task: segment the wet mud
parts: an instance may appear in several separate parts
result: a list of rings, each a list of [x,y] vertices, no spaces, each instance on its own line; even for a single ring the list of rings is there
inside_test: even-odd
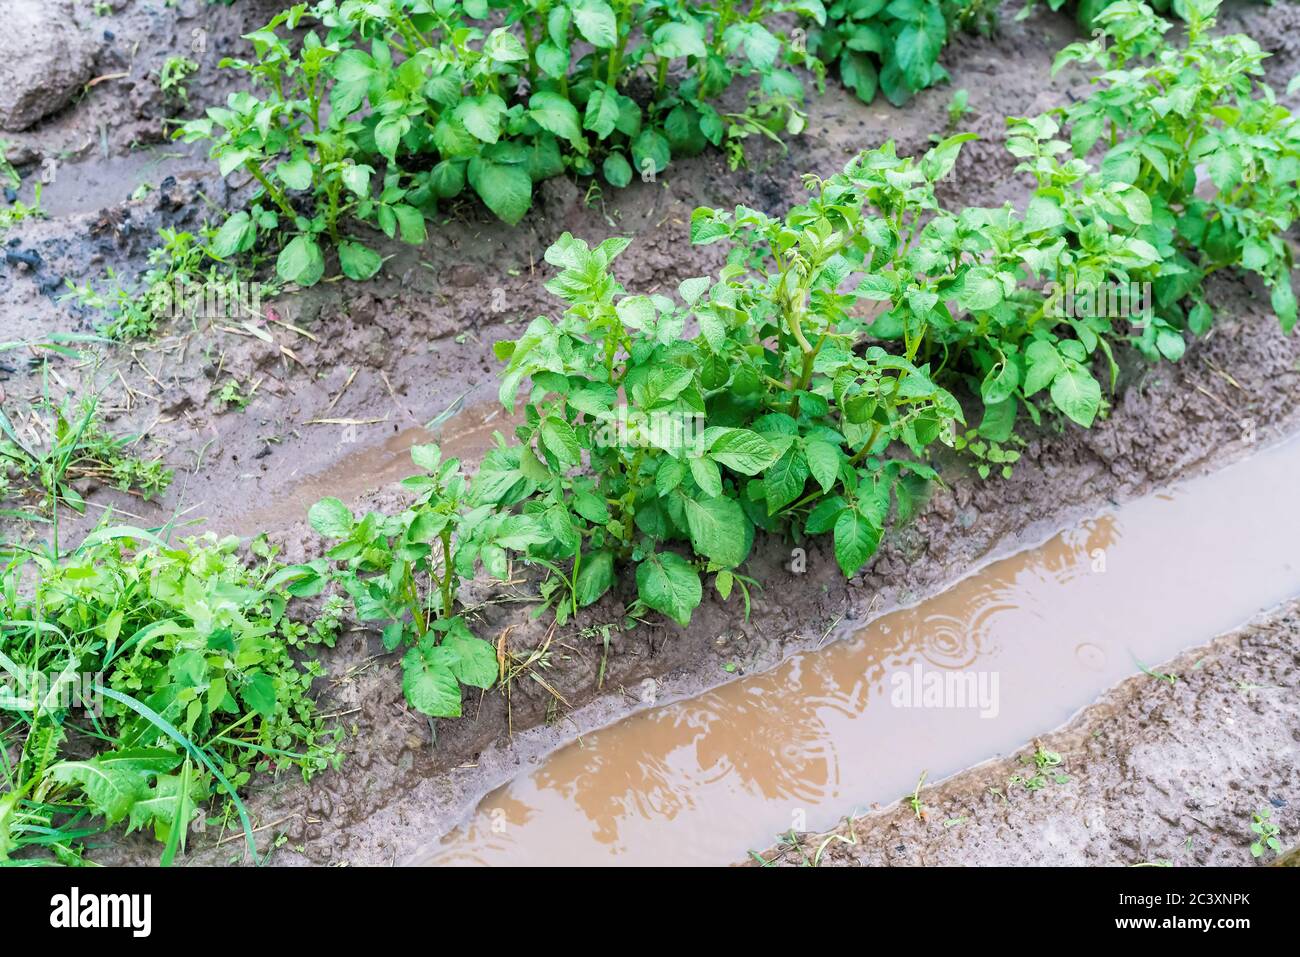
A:
[[[469,703],[466,719],[432,723],[403,706],[396,658],[383,654],[377,633],[353,630],[326,661],[330,677],[321,685],[323,708],[339,716],[349,756],[342,769],[305,785],[292,779],[262,782],[251,804],[275,863],[391,863],[405,860],[466,817],[485,794],[580,735],[643,709],[766,670],[822,641],[844,620],[865,621],[941,590],[976,566],[1034,542],[1084,516],[1253,452],[1298,428],[1300,344],[1277,329],[1263,288],[1227,277],[1214,277],[1215,328],[1175,366],[1127,361],[1109,418],[1090,431],[1048,429],[1033,435],[1011,480],[982,482],[958,459],[938,462],[944,478],[923,516],[890,538],[866,573],[846,583],[821,544],[807,548],[807,572],[789,570],[793,542],[761,541],[748,570],[765,585],[747,622],[735,604],[705,601],[689,630],[659,623],[624,632],[625,587],[560,632],[531,621],[530,584],[478,584],[470,592],[472,624],[519,654],[547,645],[546,684],[526,679]],[[902,152],[920,151],[943,129],[951,89],[929,90],[906,110],[861,105],[833,82],[810,102],[809,130],[785,150],[760,145],[747,168],[731,172],[716,153],[676,162],[660,180],[592,199],[576,182],[556,179],[540,187],[535,210],[514,230],[487,219],[480,209],[457,205],[421,248],[381,246],[391,256],[378,279],[363,285],[328,281],[310,290],[288,290],[248,320],[214,325],[173,324],[153,343],[109,350],[98,364],[58,362],[69,393],[100,392],[109,424],[119,432],[141,433],[141,454],[159,454],[178,471],[162,501],[147,504],[107,489],[88,489],[92,521],[108,506],[136,523],[179,523],[178,535],[205,530],[268,533],[289,561],[317,555],[321,543],[305,522],[305,507],[330,493],[356,508],[400,508],[406,448],[431,436],[455,446],[471,468],[497,428],[509,435],[508,413],[496,413],[493,341],[515,337],[536,314],[554,313],[541,252],[566,229],[593,242],[611,235],[634,236],[617,277],[630,290],[649,293],[717,268],[719,247],[690,247],[689,214],[697,206],[745,203],[778,214],[803,197],[800,176],[840,168],[857,150],[894,138]],[[59,300],[66,282],[96,281],[110,267],[127,274],[143,268],[158,227],[194,229],[239,199],[248,185],[222,182],[202,155],[138,134],[139,113],[158,126],[161,108],[141,84],[126,92],[121,78],[97,83],[80,101],[14,139],[29,189],[45,158],[94,133],[94,150],[73,151],[45,192],[51,218],[16,226],[4,239],[11,257],[0,267],[0,341],[94,331],[96,313]],[[1008,3],[994,38],[961,37],[944,54],[954,85],[970,90],[972,143],[946,185],[946,201],[981,205],[1021,200],[1027,188],[1002,146],[1003,117],[1040,112],[1087,88],[1069,70],[1048,78],[1053,53],[1076,33],[1070,18],[1040,12],[1022,23]],[[119,32],[141,38],[137,51],[170,52],[198,18],[231,39],[266,22],[279,3],[239,3],[230,8],[183,0],[176,12],[125,0],[115,6]],[[1281,89],[1300,66],[1300,7],[1238,10],[1224,26],[1251,31],[1274,54],[1269,79]],[[0,378],[8,406],[39,393],[35,353],[0,353]],[[218,101],[232,87],[205,57],[188,115]],[[194,834],[189,859],[203,864],[241,859],[233,844],[212,846],[213,837]],[[138,834],[97,852],[105,862],[157,860]],[[253,398],[243,412],[220,408],[221,385],[236,380]]]

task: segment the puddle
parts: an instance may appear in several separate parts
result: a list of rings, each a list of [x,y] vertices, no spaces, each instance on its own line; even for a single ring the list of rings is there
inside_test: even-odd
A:
[[[431,430],[420,427],[411,427],[395,433],[378,446],[372,446],[343,456],[327,469],[294,482],[287,491],[276,493],[274,507],[233,512],[222,525],[240,535],[251,535],[267,529],[281,527],[303,520],[310,506],[323,497],[332,496],[350,504],[366,493],[396,483],[418,471],[411,461],[410,450],[416,444],[438,442],[444,458],[456,458],[472,462],[479,460],[492,446],[492,434],[498,430],[509,437],[517,420],[495,400],[471,405],[451,416],[447,421]]]
[[[911,792],[924,769],[930,783],[1024,743],[1062,724],[1115,683],[1231,629],[1300,592],[1300,563],[1295,548],[1300,512],[1294,477],[1300,467],[1300,440],[1082,523],[1041,546],[992,564],[927,602],[883,616],[838,642],[792,658],[771,672],[738,680],[702,696],[647,710],[577,741],[485,798],[468,823],[416,855],[412,863],[520,865],[564,864],[711,865],[737,862],[784,831],[828,829],[849,811],[887,803]]]
[[[212,168],[202,144],[169,143],[165,146],[152,146],[104,157],[95,146],[84,159],[61,162],[56,161],[42,170],[40,176],[28,176],[18,194],[26,202],[33,202],[35,182],[42,182],[41,208],[48,217],[55,218],[91,213],[126,202],[140,188],[156,189],[166,177],[200,178]]]

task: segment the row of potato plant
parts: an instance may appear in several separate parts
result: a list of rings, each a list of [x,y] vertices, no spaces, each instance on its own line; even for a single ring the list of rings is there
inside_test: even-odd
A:
[[[341,271],[352,280],[370,278],[383,264],[380,255],[351,229],[354,222],[376,226],[390,237],[419,244],[439,206],[471,191],[501,220],[516,224],[531,207],[535,183],[555,175],[599,176],[615,188],[662,173],[672,158],[723,146],[734,164],[743,160],[744,140],[754,134],[776,139],[803,129],[804,78],[810,71],[819,86],[830,62],[863,100],[871,101],[879,88],[896,104],[947,76],[936,62],[951,29],[968,12],[965,0],[843,0],[827,10],[821,0],[718,0],[714,2],[591,0],[322,0],[293,6],[247,37],[255,56],[222,63],[247,74],[254,84],[177,132],[188,141],[208,141],[223,176],[240,173],[261,187],[249,208],[232,214],[215,235],[209,251],[222,260],[258,249],[276,249],[279,278],[309,286],[324,277],[328,249],[336,249]],[[744,94],[724,97],[738,79],[746,80]]]
[[[314,626],[288,614],[288,602],[341,588],[358,620],[381,623],[385,647],[403,650],[404,690],[413,707],[431,716],[459,716],[465,687],[490,689],[503,668],[492,645],[472,633],[458,598],[462,584],[480,573],[506,580],[516,562],[541,568],[543,601],[561,623],[613,590],[623,569],[636,581],[630,618],[652,609],[685,626],[709,586],[725,599],[754,585],[742,570],[757,535],[826,536],[845,576],[869,563],[891,522],[907,521],[935,473],[926,459],[937,443],[960,445],[965,414],[955,395],[977,396],[982,440],[1009,442],[1021,415],[1093,424],[1116,385],[1116,350],[1133,345],[1152,359],[1176,359],[1213,318],[1203,281],[1225,268],[1260,276],[1283,329],[1294,326],[1293,259],[1286,237],[1296,220],[1299,137],[1294,119],[1260,80],[1262,53],[1248,37],[1211,35],[1215,2],[1187,0],[1187,40],[1175,48],[1149,7],[1123,0],[1098,15],[1103,35],[1065,49],[1058,61],[1096,66],[1096,93],[1050,115],[1009,120],[1008,148],[1037,186],[1024,208],[945,210],[934,187],[954,170],[969,134],[950,137],[918,159],[897,156],[892,143],[863,153],[834,177],[807,177],[810,199],[780,220],[753,209],[697,210],[690,225],[694,242],[731,244],[721,273],[682,281],[674,296],[628,293],[612,273],[629,240],[609,239],[594,247],[566,234],[546,252],[562,314],[534,320],[519,339],[500,343],[502,404],[524,408],[513,442],[501,437],[470,480],[433,445],[415,448],[410,504],[398,515],[355,514],[334,498],[311,507],[310,523],[333,544],[322,559],[281,569],[264,542],[253,545],[262,567],[237,556],[235,540],[172,544],[138,528],[101,529],[70,552],[7,545],[0,588],[4,672],[12,679],[48,672],[61,677],[30,706],[8,710],[0,731],[0,860],[45,852],[75,862],[87,838],[119,823],[153,829],[170,861],[204,802],[220,795],[252,832],[237,791],[255,769],[296,767],[308,775],[339,760],[308,690],[320,667],[289,652],[335,640],[345,603],[332,594]],[[1121,316],[1061,308],[1065,289],[1150,282],[1155,292],[1149,311]],[[55,691],[89,671],[102,709],[81,719]]]
[[[1188,44],[1180,50],[1164,44],[1162,23],[1144,4],[1118,3],[1101,15],[1106,37],[1064,50],[1062,60],[1107,57],[1095,96],[1053,115],[1009,119],[1008,149],[1037,184],[1027,206],[945,210],[934,195],[972,134],[952,136],[918,159],[897,156],[892,143],[864,152],[835,177],[806,177],[811,199],[779,220],[751,208],[695,211],[692,241],[732,244],[722,273],[683,281],[676,297],[628,294],[610,268],[629,240],[610,239],[593,248],[566,233],[545,255],[558,272],[546,285],[567,307],[559,318],[538,317],[518,340],[499,343],[502,405],[525,407],[513,444],[500,439],[470,483],[430,445],[415,454],[427,474],[407,481],[421,495],[403,515],[354,517],[338,500],[325,500],[311,510],[312,524],[339,542],[329,555],[362,620],[383,620],[388,647],[410,646],[404,661],[410,701],[430,714],[459,714],[459,685],[491,686],[493,651],[456,615],[456,586],[482,566],[490,577],[506,578],[512,556],[545,569],[542,597],[562,621],[610,591],[622,567],[633,569],[637,604],[686,625],[709,583],[725,598],[750,582],[740,572],[758,530],[797,537],[829,533],[841,571],[851,577],[875,554],[891,516],[905,521],[932,470],[925,457],[937,441],[958,445],[965,416],[953,393],[979,396],[981,441],[1014,442],[1017,419],[1063,416],[1088,428],[1117,384],[1116,350],[1132,344],[1153,359],[1181,357],[1187,335],[1203,333],[1211,316],[1201,283],[1224,266],[1262,274],[1284,329],[1292,325],[1289,247],[1280,239],[1295,217],[1293,121],[1252,78],[1259,60],[1232,52],[1258,50],[1245,38],[1210,38],[1213,2],[1190,5]],[[1210,168],[1212,197],[1195,198],[1195,174],[1164,177],[1143,129],[1161,127],[1140,111],[1141,94],[1115,100],[1113,88],[1143,70],[1160,70],[1148,84],[1188,98],[1163,113],[1192,157]],[[1145,283],[1156,290],[1149,307],[1128,315],[1065,307],[1066,290]],[[1079,130],[1098,114],[1111,121],[1101,173],[1086,162],[1095,142]],[[1220,85],[1207,88],[1193,67],[1221,61]],[[1248,146],[1232,132],[1248,123]],[[1192,228],[1198,215],[1216,225]]]

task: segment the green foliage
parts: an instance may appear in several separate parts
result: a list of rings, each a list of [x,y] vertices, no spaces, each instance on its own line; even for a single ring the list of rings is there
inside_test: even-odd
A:
[[[810,223],[824,221],[847,239],[840,279],[855,273],[856,284],[842,299],[841,332],[855,330],[895,345],[901,355],[889,361],[936,363],[933,373],[982,397],[985,408],[980,434],[991,441],[1006,442],[1021,408],[1037,421],[1044,392],[1054,408],[1082,425],[1089,426],[1102,407],[1101,389],[1090,369],[1093,354],[1110,355],[1111,318],[1063,315],[1042,287],[1046,282],[1068,289],[1155,264],[1155,253],[1135,238],[1129,212],[1142,215],[1135,189],[1121,183],[1104,184],[1080,162],[1063,169],[1044,143],[1056,130],[1050,118],[1014,122],[1008,148],[1028,161],[1021,168],[1038,174],[1043,183],[1023,215],[1010,207],[949,212],[936,201],[934,185],[950,171],[970,133],[947,138],[919,161],[896,156],[892,142],[861,155],[842,173],[825,180],[807,177],[813,200],[790,213],[791,241],[803,239]],[[709,235],[709,219],[697,213],[697,237]],[[870,320],[856,318],[873,311]]]
[[[1258,859],[1271,850],[1276,856],[1282,852],[1282,846],[1278,836],[1280,832],[1278,825],[1271,820],[1271,808],[1266,807],[1253,814],[1250,830],[1256,836],[1250,847],[1251,856]]]
[[[936,60],[947,39],[948,26],[940,0],[840,0],[829,8],[827,28],[810,35],[810,49],[819,59],[837,64],[842,81],[865,102],[873,102],[879,89],[896,106],[903,105],[918,91],[948,77]]]
[[[1245,266],[1289,291],[1290,252],[1271,241],[1291,226],[1295,159],[1290,114],[1252,91],[1258,50],[1244,38],[1206,39],[1204,11],[1189,14],[1189,53],[1171,50],[1148,8],[1119,2],[1104,14],[1115,45],[1077,44],[1062,56],[1116,63],[1151,57],[1160,65],[1104,74],[1096,97],[1046,116],[1008,119],[1007,148],[1037,185],[1024,207],[945,209],[935,195],[973,134],[951,135],[919,158],[899,157],[892,142],[864,152],[831,178],[805,177],[810,199],[779,220],[747,207],[694,211],[691,240],[731,245],[721,273],[684,280],[673,295],[628,292],[611,268],[630,241],[613,237],[594,247],[566,233],[544,255],[557,272],[545,285],[565,306],[558,318],[537,317],[517,340],[497,343],[503,406],[524,406],[513,444],[499,436],[470,484],[430,446],[415,451],[425,475],[406,480],[418,498],[402,515],[356,518],[335,499],[316,504],[310,517],[319,533],[341,542],[328,553],[360,619],[383,621],[385,646],[404,649],[407,697],[426,714],[459,715],[462,686],[491,687],[490,648],[470,633],[456,606],[460,585],[481,567],[490,578],[508,579],[513,558],[544,570],[541,603],[563,623],[628,579],[637,585],[631,619],[651,608],[684,627],[710,584],[724,599],[753,581],[739,573],[759,531],[796,538],[827,533],[843,574],[854,576],[875,554],[890,522],[910,519],[933,472],[926,459],[937,441],[969,452],[980,475],[1007,474],[1018,457],[1017,420],[1066,419],[1087,428],[1108,408],[1104,393],[1117,385],[1116,348],[1132,344],[1152,359],[1181,357],[1185,331],[1202,332],[1208,313],[1200,283],[1216,268]],[[1142,122],[1174,124],[1187,149],[1178,158],[1153,144],[1127,145]],[[1216,199],[1196,198],[1194,178],[1165,174],[1200,157],[1210,164]],[[1084,159],[1104,130],[1080,136],[1098,114],[1111,125],[1101,173]],[[969,430],[957,393],[983,405],[978,428]],[[1157,107],[1153,90],[1185,87],[1190,99]],[[1107,290],[1153,287],[1114,311]],[[1217,88],[1182,60],[1216,62]],[[1034,782],[1061,759],[1040,749]],[[1222,240],[1223,219],[1244,231],[1241,243]],[[1253,136],[1229,131],[1246,116]],[[1274,259],[1251,252],[1266,241]],[[1115,94],[1122,78],[1137,92]]]
[[[1297,217],[1300,125],[1255,78],[1262,54],[1246,36],[1211,37],[1213,2],[1188,3],[1188,46],[1171,48],[1161,36],[1169,26],[1140,3],[1114,3],[1101,16],[1105,35],[1064,49],[1057,62],[1097,62],[1103,70],[1094,95],[1046,116],[1009,120],[1007,147],[1038,185],[1023,213],[1012,208],[947,211],[936,200],[933,185],[951,169],[966,135],[949,137],[920,162],[895,157],[891,145],[863,156],[843,174],[824,181],[808,178],[819,197],[789,218],[793,227],[813,213],[857,235],[853,269],[864,272],[854,295],[883,303],[867,330],[877,339],[895,343],[906,358],[936,363],[940,383],[963,384],[984,401],[979,437],[996,447],[1002,465],[1020,414],[1039,422],[1044,406],[1086,427],[1105,409],[1104,384],[1116,385],[1115,348],[1129,342],[1151,360],[1180,358],[1188,335],[1205,333],[1213,316],[1202,289],[1205,277],[1224,267],[1253,271],[1265,280],[1283,330],[1294,325],[1293,259],[1284,237]],[[1099,141],[1106,146],[1097,172],[1085,160]]]
[[[1171,27],[1145,4],[1126,0],[1109,6],[1096,17],[1103,34],[1091,42],[1071,44],[1058,55],[1054,69],[1075,61],[1101,70],[1093,96],[1058,111],[1068,127],[1074,155],[1085,156],[1100,143],[1105,150],[1100,169],[1104,177],[1133,184],[1150,198],[1151,216],[1140,237],[1159,252],[1164,262],[1154,280],[1162,322],[1148,328],[1138,346],[1149,355],[1169,353],[1159,340],[1162,332],[1203,334],[1213,316],[1199,289],[1206,275],[1227,267],[1256,273],[1270,289],[1273,308],[1284,330],[1291,330],[1298,314],[1291,276],[1295,260],[1286,235],[1300,213],[1300,123],[1261,79],[1264,55],[1256,42],[1245,35],[1213,35],[1218,0],[1188,0],[1182,5],[1187,21],[1185,46],[1170,46],[1162,35]]]
[[[512,0],[508,3],[390,0],[374,3],[325,1],[292,7],[249,36],[256,58],[222,62],[249,75],[258,90],[240,92],[180,132],[188,141],[209,140],[223,176],[241,170],[262,185],[262,203],[230,218],[215,239],[213,253],[222,259],[252,250],[267,233],[285,236],[276,271],[283,281],[311,286],[325,274],[324,239],[339,252],[341,270],[351,279],[367,279],[382,265],[378,255],[346,230],[348,221],[364,222],[415,245],[425,240],[425,218],[470,190],[503,221],[516,224],[531,207],[535,182],[563,172],[592,177],[598,171],[615,187],[662,173],[673,156],[697,153],[708,145],[733,147],[752,133],[798,132],[802,127],[802,83],[784,64],[806,60],[760,20],[775,13],[804,11],[802,3],[689,5],[671,0],[646,4],[603,0]],[[758,79],[744,111],[723,113],[714,104],[738,76]],[[634,76],[644,70],[654,76],[652,91],[637,101],[628,94]],[[300,43],[284,38],[285,31],[309,29]],[[814,0],[808,15],[822,17],[821,4]],[[492,8],[507,8],[504,26]]]
[[[211,316],[207,318],[248,318],[239,314],[238,273],[215,256],[214,250],[220,247],[220,231],[201,230],[200,235],[163,227],[158,231],[159,243],[148,252],[149,268],[134,287],[129,287],[110,269],[107,273],[107,290],[101,292],[89,283],[78,286],[69,279],[65,280],[68,290],[59,299],[105,313],[108,318],[99,331],[108,338],[125,341],[151,338],[165,321],[186,314],[185,297],[196,291],[224,290],[224,304],[236,315]]]
[[[981,479],[987,479],[996,471],[1004,478],[1011,478],[1014,465],[1022,455],[1016,448],[1006,446],[1023,446],[1025,442],[1013,433],[1000,440],[988,439],[982,436],[978,430],[970,430],[962,434],[956,434],[953,439],[953,448],[959,451],[967,451],[973,460],[973,467]]]
[[[700,208],[691,220],[693,242],[732,244],[722,273],[681,282],[676,296],[628,294],[610,270],[629,240],[610,239],[593,248],[566,233],[545,255],[558,272],[546,288],[566,304],[560,318],[538,317],[518,340],[496,344],[505,366],[499,399],[525,407],[515,446],[502,442],[485,459],[472,487],[453,496],[476,510],[475,535],[487,518],[507,523],[491,561],[472,538],[467,548],[496,577],[505,577],[505,551],[548,570],[541,594],[561,622],[609,592],[621,569],[632,565],[640,604],[685,625],[700,602],[709,574],[720,594],[729,595],[758,530],[780,535],[830,534],[841,570],[851,577],[876,553],[891,514],[910,516],[920,484],[935,475],[924,459],[937,440],[969,451],[980,474],[1007,473],[1019,456],[1018,416],[1041,422],[1045,411],[1088,428],[1106,408],[1103,381],[1116,386],[1115,347],[1129,341],[1153,358],[1181,356],[1184,303],[1201,303],[1202,269],[1181,285],[1168,286],[1168,277],[1189,272],[1174,243],[1168,200],[1147,193],[1143,166],[1113,166],[1098,174],[1063,141],[1057,117],[1009,119],[1008,149],[1038,185],[1025,208],[948,210],[937,201],[934,186],[951,172],[970,133],[948,137],[919,159],[897,156],[892,142],[863,153],[829,180],[806,176],[811,198],[781,221],[741,205],[732,213]],[[1118,313],[1078,290],[1156,286],[1156,308],[1140,295]],[[950,390],[960,388],[984,405],[978,429],[963,432],[964,414]],[[1157,54],[1161,36],[1127,32],[1131,43]],[[445,576],[438,615],[451,615],[456,590]],[[464,529],[440,525],[460,541]],[[1229,248],[1221,265],[1237,264]]]
[[[408,478],[402,484],[416,495],[410,506],[399,515],[387,516],[372,511],[358,520],[342,502],[331,497],[317,502],[309,511],[310,524],[325,538],[338,541],[326,554],[332,565],[327,577],[345,589],[360,621],[383,621],[383,644],[388,651],[405,648],[403,686],[408,701],[419,711],[434,717],[460,717],[462,685],[490,689],[499,675],[493,646],[473,635],[462,618],[455,614],[454,603],[462,581],[472,576],[479,561],[498,577],[505,577],[506,547],[529,541],[528,522],[487,507],[469,508],[466,482],[455,459],[443,460],[435,444],[412,448],[413,461],[426,473]]]
[[[460,714],[459,684],[488,688],[495,677],[491,647],[472,636],[454,608],[460,584],[481,566],[491,578],[508,578],[510,554],[547,571],[541,595],[561,623],[609,593],[622,569],[631,565],[639,602],[685,626],[702,599],[705,578],[726,601],[738,583],[747,607],[752,580],[738,573],[760,528],[778,535],[832,534],[837,561],[846,575],[854,574],[875,554],[894,508],[900,520],[909,518],[919,486],[935,474],[920,456],[962,413],[954,398],[930,379],[928,368],[861,343],[860,335],[841,332],[849,300],[835,291],[848,272],[853,239],[809,215],[799,236],[785,223],[741,207],[734,216],[701,210],[693,225],[698,236],[735,241],[732,261],[718,278],[688,278],[678,289],[679,298],[626,294],[610,267],[630,241],[612,238],[593,248],[566,233],[545,255],[559,273],[546,285],[567,307],[560,319],[537,318],[518,341],[497,343],[497,354],[506,361],[499,396],[507,408],[523,400],[525,416],[512,445],[500,437],[469,487],[432,446],[414,450],[415,461],[429,474],[405,480],[418,497],[402,515],[356,517],[338,500],[323,499],[309,513],[313,528],[338,543],[327,553],[361,620],[383,621],[387,649],[414,645],[403,660],[408,700],[425,713],[448,717]],[[692,320],[700,333],[683,336]]]
[[[251,393],[246,394],[238,380],[232,378],[224,383],[218,392],[216,399],[218,407],[223,411],[233,409],[237,411],[243,411],[252,399]]]
[[[1057,769],[1062,766],[1064,758],[1058,753],[1046,748],[1040,743],[1036,743],[1033,755],[1020,755],[1019,762],[1032,767],[1024,774],[1013,775],[1008,782],[1008,788],[1022,787],[1027,791],[1041,790],[1052,782],[1061,785],[1068,783],[1070,779],[1069,775]]]
[[[328,249],[336,250],[343,275],[358,281],[375,275],[383,261],[351,228],[364,223],[411,244],[424,242],[427,217],[471,193],[502,220],[517,224],[532,206],[535,183],[561,173],[602,178],[615,188],[662,174],[672,159],[714,147],[725,149],[733,168],[744,161],[745,140],[757,135],[777,142],[804,129],[804,81],[794,67],[810,72],[820,86],[828,63],[838,63],[843,81],[869,102],[879,86],[896,105],[947,76],[936,60],[952,28],[987,29],[995,17],[985,0],[849,0],[826,9],[821,0],[719,0],[715,2],[602,0],[380,0],[325,0],[295,5],[249,36],[256,57],[221,62],[248,75],[254,85],[177,132],[189,142],[207,140],[223,176],[241,171],[262,188],[252,208],[232,214],[211,244],[220,260],[266,247],[278,251],[277,274],[282,281],[312,286],[325,275]],[[727,92],[744,80],[744,99]]]
[[[88,837],[125,823],[127,831],[149,828],[165,847],[163,862],[170,862],[205,802],[223,797],[246,818],[237,793],[256,771],[298,769],[305,778],[339,762],[335,732],[327,731],[310,695],[312,681],[324,673],[317,662],[296,663],[288,652],[288,635],[312,635],[286,615],[289,594],[311,593],[317,574],[311,567],[276,569],[268,559],[262,568],[248,566],[236,555],[237,539],[190,541],[175,547],[138,528],[98,529],[70,552],[9,549],[0,579],[1,677],[5,684],[0,736],[0,861],[51,854],[64,863],[78,862]]]
[[[199,70],[199,65],[194,61],[186,57],[168,56],[156,74],[160,90],[166,100],[184,107],[189,106],[188,79]]]
[[[1075,16],[1079,27],[1086,31],[1093,31],[1100,16],[1107,8],[1119,0],[1074,0]],[[1022,20],[1028,17],[1040,3],[1044,3],[1051,11],[1059,11],[1073,0],[1027,0],[1025,6],[1017,13],[1016,20]],[[1185,19],[1186,3],[1182,0],[1153,0],[1150,6],[1162,13],[1172,12]]]
[[[947,116],[948,123],[947,132],[956,132],[963,121],[972,110],[968,104],[969,96],[967,89],[961,88],[954,91],[948,107]],[[942,141],[937,136],[935,140]]]
[[[8,158],[8,150],[11,144],[7,140],[0,139],[0,184],[11,189],[17,189],[21,184],[21,176]]]
[[[978,30],[987,34],[996,23],[996,5],[986,0],[837,0],[828,7],[824,25],[813,27],[809,35],[809,52],[827,64],[837,65],[841,79],[863,102],[871,103],[879,90],[894,106],[903,106],[918,92],[950,78],[938,59],[952,32],[959,30]]]
[[[727,595],[759,529],[781,534],[834,533],[836,555],[847,576],[854,573],[876,552],[895,493],[906,508],[904,475],[933,475],[921,461],[889,457],[890,443],[899,439],[917,456],[960,411],[953,398],[929,380],[926,370],[875,348],[857,356],[851,337],[840,333],[843,304],[833,290],[845,273],[846,238],[824,221],[810,224],[797,241],[785,223],[741,207],[734,216],[697,210],[692,230],[712,241],[731,238],[739,245],[719,278],[686,279],[677,290],[684,306],[665,296],[627,295],[608,272],[627,240],[608,240],[593,250],[567,234],[547,252],[547,261],[562,271],[546,285],[569,306],[560,320],[537,318],[520,340],[498,344],[498,354],[508,360],[501,390],[502,403],[513,406],[521,381],[532,380],[525,401],[525,422],[516,432],[524,447],[489,457],[480,473],[486,499],[540,518],[548,540],[529,546],[523,557],[546,564],[568,587],[570,611],[592,603],[613,585],[613,564],[633,563],[640,601],[684,625],[702,598],[701,575],[715,575],[715,587]],[[750,271],[743,265],[771,249],[773,262]],[[682,337],[689,319],[701,330],[692,340]]]
[[[12,226],[27,219],[43,216],[40,206],[42,185],[38,183],[35,187],[35,199],[31,206],[15,198],[11,200],[6,197],[4,205],[0,205],[0,236]],[[0,138],[0,188],[10,196],[21,186],[21,177],[7,157],[9,143]]]

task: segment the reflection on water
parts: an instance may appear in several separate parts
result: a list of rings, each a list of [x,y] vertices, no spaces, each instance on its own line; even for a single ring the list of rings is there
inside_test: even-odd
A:
[[[996,563],[919,606],[886,615],[847,639],[693,699],[639,713],[559,751],[531,772],[485,798],[470,822],[415,859],[430,864],[727,863],[787,830],[827,827],[845,813],[909,793],[923,768],[931,781],[1011,748],[1062,723],[1106,688],[1138,670],[1238,625],[1258,611],[1300,592],[1300,573],[1290,557],[1300,506],[1286,479],[1300,463],[1300,443],[1291,443],[1220,472],[1082,524],[1036,549]]]

